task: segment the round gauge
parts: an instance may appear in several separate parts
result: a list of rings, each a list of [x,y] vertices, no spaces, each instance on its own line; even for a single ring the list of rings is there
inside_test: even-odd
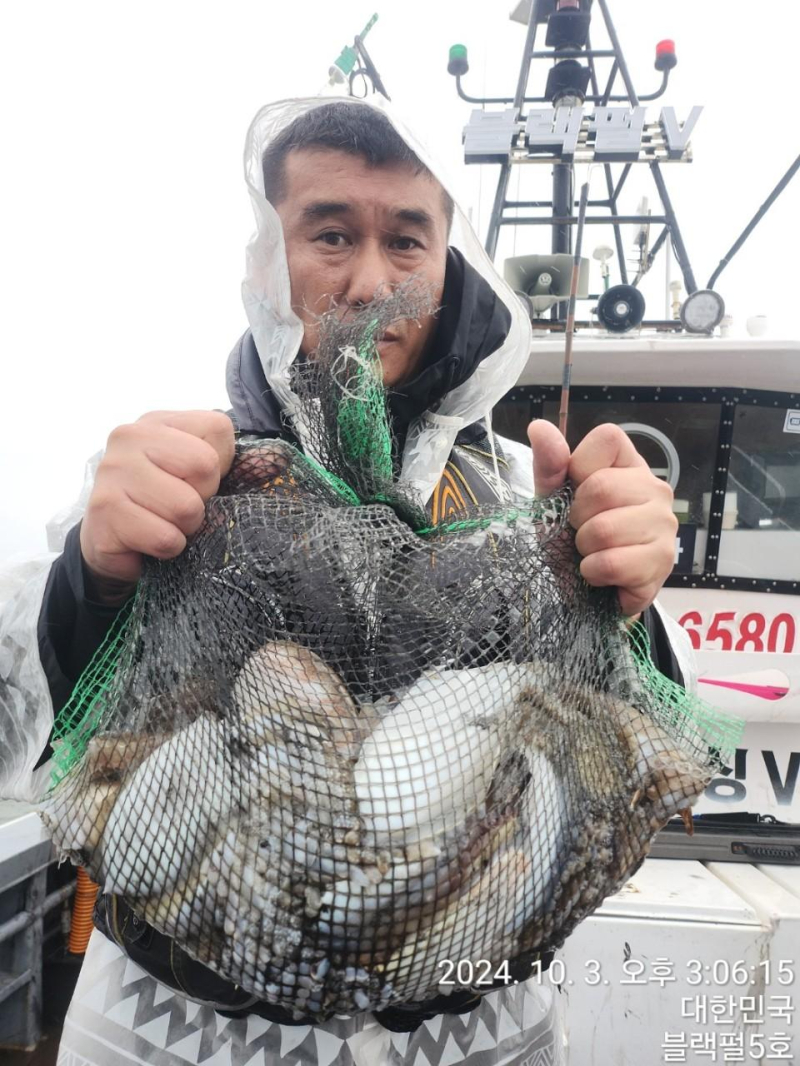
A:
[[[687,297],[680,309],[680,319],[685,329],[691,333],[711,333],[720,324],[725,313],[725,305],[721,296],[709,288],[696,291]]]

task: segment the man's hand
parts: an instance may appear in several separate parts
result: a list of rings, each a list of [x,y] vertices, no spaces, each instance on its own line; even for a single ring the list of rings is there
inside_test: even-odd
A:
[[[188,538],[202,523],[206,501],[217,491],[221,478],[229,471],[234,455],[234,431],[229,417],[217,412],[149,412],[135,423],[116,428],[109,437],[106,453],[98,468],[94,487],[82,525],[80,537],[81,552],[91,580],[91,593],[103,602],[118,603],[128,596],[140,577],[143,554],[170,560],[184,551]]]
[[[592,586],[617,586],[621,608],[626,617],[636,615],[652,603],[673,567],[677,521],[671,509],[673,494],[669,485],[654,476],[627,436],[617,425],[605,424],[595,428],[579,444],[571,456],[566,442],[555,426],[543,420],[530,423],[528,434],[534,457],[534,479],[537,495],[546,495],[560,487],[568,477],[576,489],[570,516],[571,523],[576,531],[576,545],[583,558],[580,569],[585,580]]]

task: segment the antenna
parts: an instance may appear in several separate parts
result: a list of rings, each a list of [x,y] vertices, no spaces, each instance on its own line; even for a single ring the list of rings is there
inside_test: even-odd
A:
[[[739,250],[772,205],[800,168],[800,155],[790,167],[761,206],[740,236],[722,259],[709,280],[707,288],[712,289],[718,277],[733,257]]]
[[[593,252],[593,258],[600,262],[601,271],[604,287],[604,291],[608,291],[610,282],[610,270],[609,261],[614,257],[614,251],[609,245],[598,245]]]
[[[372,85],[372,92],[378,92],[388,100],[391,100],[364,43],[365,38],[378,19],[375,12],[360,34],[356,35],[352,45],[346,45],[329,70],[329,81],[330,85],[347,82],[350,96],[356,96],[353,87],[355,78],[361,76]]]

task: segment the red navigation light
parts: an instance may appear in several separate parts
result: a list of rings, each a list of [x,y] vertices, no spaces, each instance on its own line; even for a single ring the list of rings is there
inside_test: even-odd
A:
[[[580,9],[580,0],[558,0],[557,5],[557,10],[576,9]]]
[[[677,63],[674,40],[669,39],[665,39],[657,43],[656,48],[655,68],[660,71],[666,71],[675,67]]]

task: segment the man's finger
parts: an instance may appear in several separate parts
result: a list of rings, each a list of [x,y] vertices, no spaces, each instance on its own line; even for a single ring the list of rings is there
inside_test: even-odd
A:
[[[141,417],[138,422],[153,422],[186,432],[207,442],[218,453],[220,465],[220,473],[223,477],[228,473],[233,461],[235,450],[235,439],[232,421],[224,413],[216,411],[179,411],[175,412],[151,412]]]
[[[196,532],[202,523],[205,512],[205,504],[203,498],[188,481],[170,475],[160,468],[151,466],[140,479],[133,481],[125,493],[132,503],[145,511],[161,518],[178,528],[184,536],[189,536]]]
[[[570,463],[570,452],[566,440],[555,426],[543,419],[531,422],[527,431],[533,454],[534,485],[537,496],[545,496],[559,489],[565,483]]]
[[[607,549],[594,553],[584,558],[580,565],[580,571],[587,583],[596,587],[617,586],[620,592],[620,601],[626,614],[632,614],[642,610],[652,602],[663,584],[665,569],[667,573],[672,559],[667,554],[669,547],[661,544],[655,553],[648,544]]]
[[[650,502],[641,506],[625,506],[608,510],[589,519],[577,529],[575,540],[577,551],[585,557],[608,548],[650,544],[662,535],[661,509],[656,505]]]
[[[143,448],[144,454],[154,465],[167,473],[185,481],[205,500],[217,492],[220,482],[222,462],[218,450],[206,440],[164,424],[159,432],[148,439]]]
[[[650,607],[658,594],[661,587],[652,584],[636,589],[618,589],[618,598],[622,615],[632,622],[638,620],[642,612]]]
[[[174,558],[185,548],[186,538],[178,528],[158,515],[148,511],[127,498],[114,503],[114,512],[119,523],[119,529],[112,523],[105,521],[100,542],[90,546],[84,542],[84,526],[81,530],[81,549],[90,573],[99,579],[135,585],[141,575],[142,553],[162,559]],[[91,563],[86,559],[91,546]]]
[[[646,466],[631,468],[603,469],[588,476],[577,488],[570,512],[570,522],[578,530],[588,521],[601,513],[623,507],[645,505],[654,500],[662,500],[668,511],[671,511],[672,493],[668,484],[656,478]]]
[[[593,428],[576,448],[569,464],[569,475],[575,485],[579,485],[593,473],[601,469],[616,468],[624,468],[647,465],[639,454],[627,434],[617,426],[609,423]]]

